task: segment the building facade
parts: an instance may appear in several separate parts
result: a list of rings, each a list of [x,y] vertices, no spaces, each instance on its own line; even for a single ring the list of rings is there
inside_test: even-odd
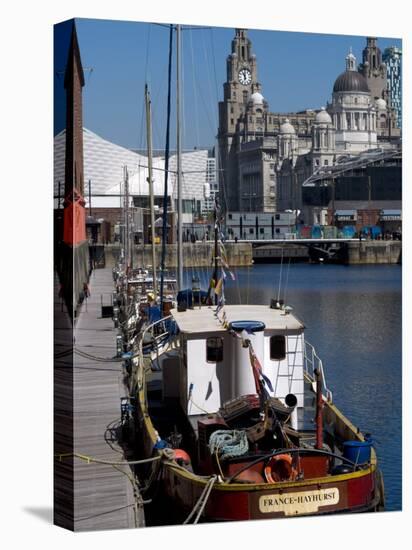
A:
[[[402,128],[402,49],[395,47],[385,48],[382,58],[386,66],[388,86],[388,97],[390,104],[395,111],[396,115],[396,124],[398,128]]]
[[[333,165],[343,155],[355,155],[367,150],[382,147],[391,147],[391,140],[399,138],[400,132],[388,89],[388,73],[375,37],[368,37],[359,68],[351,50],[347,55],[345,69],[337,78],[333,86],[332,97],[326,108],[284,114],[271,112],[263,94],[262,84],[258,80],[257,59],[245,29],[236,29],[230,53],[227,59],[227,77],[223,87],[223,101],[219,102],[218,156],[220,168],[219,173],[219,189],[222,205],[227,212],[274,212],[287,209],[302,210],[301,186],[304,181],[323,166]]]
[[[310,144],[311,126],[316,113],[310,110],[287,114],[270,112],[268,103],[262,95],[262,87],[258,80],[256,55],[252,51],[252,45],[245,29],[236,29],[230,53],[226,63],[227,77],[223,87],[223,101],[219,102],[218,154],[219,170],[219,186],[220,198],[223,208],[228,211],[240,211],[259,210],[265,212],[273,212],[277,209],[275,161],[277,154],[277,137],[286,119],[290,118],[302,146]]]
[[[400,136],[400,127],[396,112],[396,108],[392,103],[392,97],[389,89],[390,85],[388,66],[384,59],[378,46],[376,37],[367,37],[367,43],[362,53],[362,62],[359,66],[359,71],[365,78],[372,97],[376,102],[378,109],[376,130],[378,137],[385,139]]]

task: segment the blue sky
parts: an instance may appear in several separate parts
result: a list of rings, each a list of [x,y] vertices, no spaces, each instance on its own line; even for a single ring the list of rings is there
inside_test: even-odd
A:
[[[76,19],[78,36],[86,82],[83,92],[83,116],[84,126],[111,141],[130,148],[145,148],[144,85],[148,82],[152,100],[153,122],[153,148],[164,148],[165,133],[169,28],[153,24],[104,20]],[[335,35],[254,30],[250,29],[247,34],[252,41],[252,50],[257,55],[258,77],[271,111],[284,112],[322,107],[330,99],[334,80],[345,69],[345,58],[350,47],[360,63],[366,40],[364,36]],[[223,83],[226,79],[226,58],[231,50],[231,41],[234,35],[234,28],[198,28],[190,27],[182,32],[183,64],[183,129],[182,144],[185,149],[214,145],[218,124],[218,102],[223,97]],[[393,45],[401,47],[401,40],[392,38],[379,38],[378,44],[381,49]],[[60,48],[61,52],[55,55],[55,74],[64,69],[64,48]],[[62,96],[63,79],[56,78],[55,98]],[[62,118],[57,115],[55,119],[55,132],[62,130]],[[175,95],[173,89],[172,104],[172,121],[175,115]],[[175,127],[172,123],[172,148],[175,142]],[[63,23],[61,35],[67,36],[67,28]],[[173,59],[173,80],[177,68]]]

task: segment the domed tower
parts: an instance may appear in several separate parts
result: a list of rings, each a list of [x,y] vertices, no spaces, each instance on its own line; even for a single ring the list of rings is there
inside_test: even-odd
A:
[[[259,91],[255,91],[251,94],[247,103],[244,120],[244,141],[248,141],[257,137],[263,136],[265,129],[265,121],[268,105],[263,96]]]
[[[336,149],[343,153],[357,153],[367,149],[376,147],[377,142],[376,123],[376,110],[366,79],[356,68],[356,59],[351,50],[346,58],[346,70],[338,76],[333,86],[332,103],[328,105],[328,110],[332,117],[332,121],[336,130],[335,137]]]
[[[278,161],[281,162],[286,159],[290,159],[293,165],[296,161],[298,153],[298,137],[293,126],[287,118],[280,127],[280,131],[277,138],[278,152]]]
[[[335,129],[333,125],[331,117],[323,106],[320,111],[316,114],[312,129],[312,150],[313,168],[314,170],[320,167],[333,164],[335,149]]]

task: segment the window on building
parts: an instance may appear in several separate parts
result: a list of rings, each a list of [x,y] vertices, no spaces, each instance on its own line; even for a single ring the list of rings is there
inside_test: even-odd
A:
[[[270,338],[270,360],[281,360],[285,359],[286,355],[286,341],[285,336],[281,335],[275,335]]]
[[[270,174],[270,180],[273,181],[275,180],[275,175],[274,174]]]
[[[234,111],[233,106],[231,106],[230,111],[230,113],[233,113]]]
[[[316,159],[315,161],[315,165],[318,166],[319,166],[320,162],[319,159]]]
[[[249,233],[252,234],[254,233],[254,229],[253,228],[249,228]]]
[[[231,221],[233,217],[232,214],[228,214],[229,221],[230,219]]]
[[[234,123],[234,119],[232,118],[231,117],[230,122],[233,126]]]
[[[327,166],[328,165],[328,161],[326,158],[324,161],[324,165]]]
[[[275,231],[278,235],[280,232],[280,228],[276,228]]]
[[[206,339],[206,361],[209,363],[217,363],[223,361],[223,339],[219,337],[211,337]]]
[[[276,220],[280,220],[280,214],[276,214],[275,217]]]
[[[262,227],[260,228],[259,229],[260,234],[264,234],[264,228]]]

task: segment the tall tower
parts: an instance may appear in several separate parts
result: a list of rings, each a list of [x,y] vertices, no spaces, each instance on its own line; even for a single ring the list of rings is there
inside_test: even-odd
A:
[[[219,127],[218,132],[219,154],[219,189],[222,207],[226,210],[238,211],[240,209],[238,161],[237,157],[240,145],[241,128],[245,126],[245,115],[248,103],[252,94],[261,92],[261,87],[257,80],[257,68],[256,57],[252,52],[251,42],[247,35],[246,29],[236,29],[234,38],[231,44],[231,52],[227,58],[227,79],[223,86],[224,93],[223,101],[219,102]]]
[[[381,51],[377,45],[377,37],[367,37],[367,44],[362,53],[362,64],[359,65],[359,71],[365,77],[371,92],[372,99],[383,99],[387,102],[387,72],[385,63],[382,62],[382,58]]]

